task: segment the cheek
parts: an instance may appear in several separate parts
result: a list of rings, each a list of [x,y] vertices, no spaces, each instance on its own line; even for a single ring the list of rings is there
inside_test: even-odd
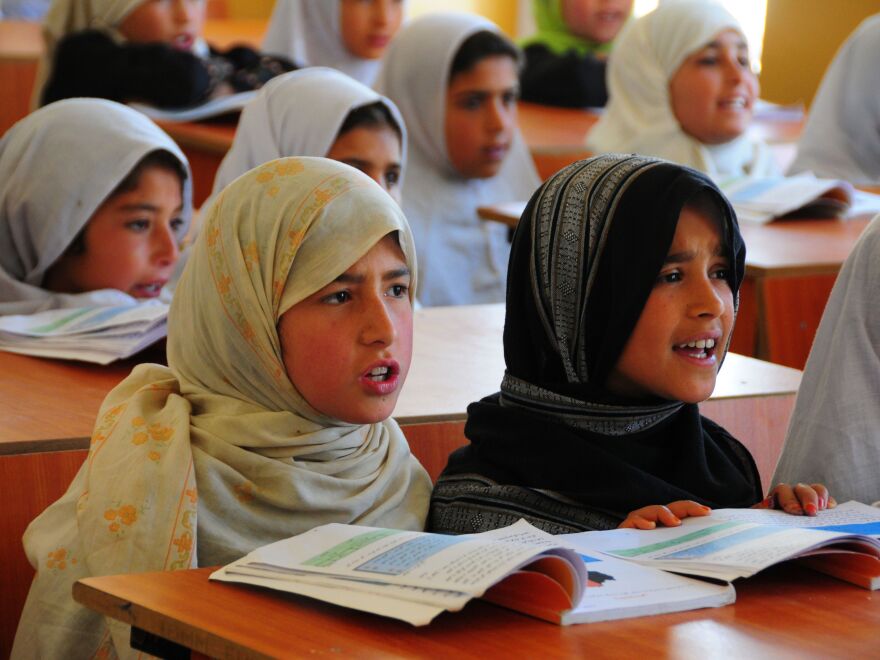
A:
[[[445,131],[447,153],[454,166],[460,169],[462,165],[466,164],[472,157],[475,147],[478,142],[474,129],[475,122],[473,117],[456,108],[447,108]]]

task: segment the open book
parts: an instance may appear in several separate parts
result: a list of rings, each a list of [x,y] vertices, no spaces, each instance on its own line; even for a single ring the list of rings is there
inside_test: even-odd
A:
[[[154,120],[174,122],[187,122],[210,118],[242,110],[246,104],[254,98],[258,92],[254,90],[218,97],[195,106],[181,108],[165,109],[137,102],[129,103],[130,107],[144,114]]]
[[[734,207],[739,221],[764,223],[779,217],[830,218],[845,216],[853,203],[854,190],[851,184],[838,180],[820,179],[808,173],[785,177],[781,176],[755,179],[745,179],[739,178],[721,182],[721,188]]]
[[[0,316],[0,350],[41,357],[76,360],[105,364],[133,355],[167,335],[166,323],[169,306],[156,299],[129,306],[56,309],[29,315]]]
[[[713,511],[709,516],[685,519],[680,527],[640,530],[626,529],[565,535],[565,541],[584,552],[602,552],[643,565],[679,573],[728,581],[750,576],[776,563],[798,558],[808,558],[803,562],[815,569],[872,590],[880,588],[880,509],[851,501],[832,509],[820,512],[816,517],[794,516],[775,510],[749,509],[724,509]]]
[[[337,524],[324,525],[289,539],[270,544],[211,574],[211,579],[250,584],[303,595],[356,609],[399,619],[415,625],[425,625],[443,611],[458,611],[476,596],[539,618],[564,625],[723,605],[733,602],[736,594],[730,584],[711,584],[655,570],[593,552],[583,555],[559,543],[559,539],[541,531],[522,520],[509,527],[480,534],[454,536]]]

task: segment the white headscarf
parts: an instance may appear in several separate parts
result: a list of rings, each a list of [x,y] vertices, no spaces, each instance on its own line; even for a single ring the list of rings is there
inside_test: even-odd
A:
[[[145,116],[123,105],[107,100],[79,98],[58,101],[33,112],[10,128],[0,141],[0,314],[25,314],[60,307],[133,304],[136,300],[122,291],[105,290],[75,294],[60,294],[40,288],[46,272],[66,250],[102,203],[143,157],[156,150],[165,150],[176,156],[188,172],[183,191],[183,218],[188,225],[192,214],[191,179],[186,158],[174,141]]]
[[[409,136],[406,186],[403,190],[402,205],[413,230],[419,255],[420,278],[419,299],[423,305],[448,305],[499,302],[504,300],[509,245],[506,226],[478,219],[476,210],[479,206],[529,197],[541,182],[519,130],[515,129],[511,147],[499,173],[489,179],[464,179],[454,168],[448,156],[445,134],[445,108],[451,65],[462,43],[475,33],[486,30],[498,32],[497,26],[479,16],[457,13],[427,14],[410,22],[399,31],[386,56],[375,88],[397,103],[407,125]]]
[[[43,33],[45,48],[39,64],[31,102],[33,108],[39,107],[43,88],[51,76],[56,46],[67,35],[91,29],[102,31],[118,42],[125,42],[124,38],[117,28],[131,12],[146,0],[53,0],[43,22]],[[195,44],[193,52],[200,55],[206,55],[208,51],[207,43],[200,39]]]
[[[808,114],[807,121],[799,142],[797,155],[790,169],[791,172],[812,171],[820,177],[841,178],[855,183],[876,184],[880,182],[880,81],[880,14],[865,20],[842,46],[827,70]]]
[[[822,482],[839,502],[854,499],[868,504],[880,499],[880,307],[877,303],[877,294],[880,289],[880,217],[876,217],[865,231],[841,269],[824,312],[807,362],[783,449],[772,483]]]
[[[263,51],[286,57],[299,67],[324,66],[339,70],[368,86],[373,84],[380,66],[380,60],[365,59],[352,55],[347,49],[342,40],[340,16],[341,12],[341,0],[276,0],[274,8],[263,44]]]
[[[338,136],[339,129],[352,110],[381,101],[388,109],[401,131],[401,152],[406,155],[406,131],[402,117],[393,102],[337,70],[325,67],[312,67],[281,75],[270,80],[243,110],[231,148],[224,158],[214,179],[213,196],[241,174],[267,161],[288,156],[325,157]]]
[[[87,460],[65,495],[28,526],[24,540],[28,558],[38,570],[19,624],[15,650],[42,657],[64,657],[71,649],[88,658],[110,649],[129,657],[127,629],[73,603],[70,593],[72,582],[85,576],[185,568],[226,563],[256,548],[331,521],[420,531],[424,527],[431,487],[429,476],[413,456],[395,420],[358,425],[330,418],[310,406],[287,377],[276,326],[284,312],[340,275],[386,235],[395,231],[411,271],[415,266],[412,238],[399,206],[369,177],[346,165],[325,159],[291,158],[272,161],[240,177],[219,194],[177,289],[169,318],[168,368],[143,364],[107,396],[99,414]]]
[[[627,24],[616,41],[614,50],[609,58],[607,77],[609,101],[599,121],[587,136],[587,148],[598,153],[614,152],[635,153],[660,157],[703,171],[713,178],[744,175],[767,176],[776,173],[776,166],[768,147],[744,134],[725,144],[706,145],[683,131],[673,112],[669,91],[669,82],[686,58],[706,45],[722,30],[733,29],[744,34],[738,21],[721,5],[703,0],[678,0],[663,3],[655,10]]]

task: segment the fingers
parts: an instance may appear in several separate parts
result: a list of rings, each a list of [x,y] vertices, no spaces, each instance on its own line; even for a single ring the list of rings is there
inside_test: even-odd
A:
[[[800,515],[815,516],[819,511],[836,506],[836,502],[823,484],[817,483],[811,484],[799,483],[794,486],[787,484],[779,484],[773,488],[767,498],[754,507],[757,508],[779,508],[792,515]]]
[[[818,483],[814,483],[809,486],[815,491],[818,498],[818,510],[823,510],[827,508],[830,495],[826,487],[822,484]]]
[[[703,516],[708,515],[711,511],[710,507],[700,504],[691,500],[680,500],[668,504],[667,507],[678,519],[696,516]]]
[[[777,508],[784,510],[787,513],[794,515],[803,515],[804,512],[793,487],[788,484],[778,484],[771,492],[771,496],[775,498]]]
[[[631,512],[618,528],[623,528],[652,529],[656,528],[658,522],[663,525],[668,526],[677,526],[681,524],[681,520],[667,507],[660,505],[650,505]]]
[[[619,528],[633,528],[643,530],[648,530],[653,529],[657,526],[655,522],[638,515],[630,514],[624,522],[619,525]]]

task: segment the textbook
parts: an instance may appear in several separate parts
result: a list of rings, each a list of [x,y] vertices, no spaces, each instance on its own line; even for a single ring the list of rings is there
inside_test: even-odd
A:
[[[733,206],[740,221],[763,223],[782,217],[822,218],[844,217],[852,205],[855,192],[852,185],[844,181],[817,178],[809,173],[785,177],[781,176],[752,179],[737,178],[721,182],[721,188]]]
[[[166,336],[168,305],[157,300],[150,300],[128,306],[55,309],[34,314],[0,316],[0,350],[40,357],[77,360],[105,364],[131,356]]]
[[[804,558],[803,564],[870,590],[880,589],[880,509],[851,501],[812,517],[790,515],[778,510],[754,509],[722,509],[713,511],[709,516],[688,518],[678,527],[643,530],[623,529],[565,535],[565,540],[582,551],[601,552],[644,565],[677,573],[728,581],[749,577],[770,566],[788,560]]]
[[[522,613],[562,625],[600,621],[724,605],[735,601],[735,592],[730,584],[713,584],[640,566],[596,552],[580,553],[560,542],[560,537],[550,536],[522,520],[508,527],[479,534],[456,536],[338,524],[329,524],[258,549],[211,574],[213,580],[244,583],[292,593],[401,620],[417,626],[427,624],[443,611],[459,611],[472,599],[478,597]]]
[[[257,89],[218,97],[198,105],[189,107],[166,109],[132,101],[129,106],[154,120],[173,122],[188,122],[211,118],[230,113],[239,112],[257,95]]]

